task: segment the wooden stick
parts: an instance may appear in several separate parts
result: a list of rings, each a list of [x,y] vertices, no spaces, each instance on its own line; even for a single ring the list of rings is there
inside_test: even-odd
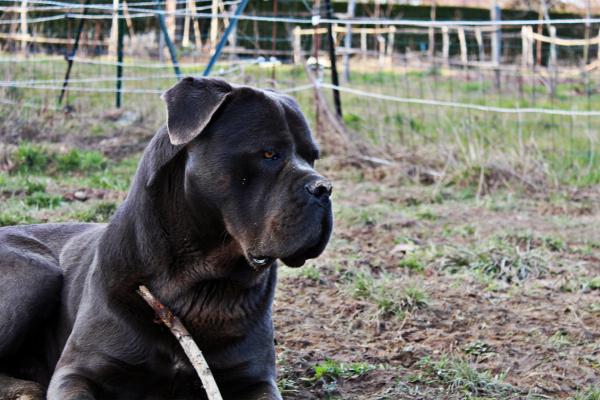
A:
[[[156,298],[153,295],[146,286],[141,285],[137,292],[148,304],[155,312],[161,320],[170,330],[172,334],[176,337],[184,351],[201,380],[209,400],[223,400],[220,392],[208,365],[201,351],[186,328],[178,317],[174,315],[170,309],[165,306]]]

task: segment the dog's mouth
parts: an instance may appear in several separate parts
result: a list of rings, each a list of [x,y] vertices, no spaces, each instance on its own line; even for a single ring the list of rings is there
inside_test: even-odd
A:
[[[272,265],[275,260],[276,260],[274,257],[262,255],[251,255],[251,254],[247,256],[247,259],[249,263],[255,270],[260,271],[265,269]]]
[[[308,243],[304,243],[299,249],[297,247],[287,254],[278,254],[280,255],[262,253],[261,250],[254,250],[257,252],[247,251],[245,253],[247,262],[256,272],[261,272],[267,269],[279,258],[285,265],[294,268],[302,267],[308,259],[312,259],[318,257],[324,250],[329,240],[331,234],[333,222],[331,211],[324,214],[320,222],[319,235],[311,239]]]
[[[321,234],[313,244],[299,250],[289,256],[281,258],[282,262],[288,266],[293,268],[297,268],[303,266],[307,260],[318,257],[324,250],[330,238],[332,227],[332,220],[330,214],[325,214],[321,223]]]
[[[330,232],[327,230],[323,230],[321,235],[315,243],[307,247],[301,249],[289,256],[280,258],[283,263],[290,267],[296,268],[304,265],[307,260],[319,256],[324,249],[329,239]],[[258,255],[248,254],[246,257],[248,262],[253,269],[260,272],[268,268],[275,262],[278,257],[263,255]]]

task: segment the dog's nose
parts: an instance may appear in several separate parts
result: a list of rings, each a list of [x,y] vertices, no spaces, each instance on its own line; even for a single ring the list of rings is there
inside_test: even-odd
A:
[[[325,179],[317,179],[305,185],[306,190],[312,195],[319,199],[331,196],[332,190],[332,186],[331,182]]]

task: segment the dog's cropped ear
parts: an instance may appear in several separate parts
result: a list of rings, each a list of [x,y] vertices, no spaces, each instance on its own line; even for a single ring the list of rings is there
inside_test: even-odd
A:
[[[208,124],[215,113],[233,90],[229,84],[220,80],[204,78],[199,79],[188,77],[183,79],[165,92],[161,97],[165,101],[167,109],[167,125],[168,133],[171,144],[176,145],[186,144],[199,135]]]

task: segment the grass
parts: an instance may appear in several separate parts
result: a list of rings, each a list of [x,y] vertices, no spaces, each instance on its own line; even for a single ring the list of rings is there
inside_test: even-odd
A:
[[[572,396],[572,400],[600,400],[600,386],[594,386],[583,390],[578,393],[573,397]]]
[[[351,274],[346,289],[354,298],[366,300],[374,304],[377,308],[378,314],[384,317],[394,316],[400,318],[404,317],[406,311],[410,311],[419,308],[427,307],[428,301],[428,297],[424,290],[415,286],[404,286],[399,288],[395,279],[391,276],[386,275],[376,278],[368,272],[362,271],[358,271],[357,273]]]
[[[585,290],[600,290],[600,276],[594,276],[596,277],[589,278],[583,285],[583,286]]]
[[[358,362],[348,363],[327,359],[313,367],[314,373],[312,379],[317,380],[335,380],[341,378],[350,379],[359,377],[375,369],[377,367],[364,362]]]
[[[425,267],[423,263],[419,260],[417,256],[413,255],[407,255],[399,261],[398,266],[402,268],[406,268],[412,271],[419,272],[420,272],[424,271]]]
[[[23,213],[8,211],[0,211],[0,227],[24,224],[31,224],[41,222],[27,214]]]
[[[101,223],[108,222],[111,216],[113,215],[117,208],[117,204],[113,202],[99,202],[91,207],[75,213],[72,217],[76,220],[84,222],[90,222]]]
[[[319,269],[313,265],[309,265],[304,267],[300,270],[300,275],[305,278],[313,281],[317,281],[317,282],[321,279],[321,275]]]
[[[574,118],[563,116],[528,114],[504,114],[385,101],[344,93],[342,97],[344,120],[348,127],[372,143],[383,145],[399,144],[408,149],[421,150],[447,167],[445,181],[459,184],[461,180],[478,180],[482,171],[485,178],[494,181],[499,164],[516,180],[542,178],[548,182],[558,181],[562,184],[584,186],[600,183],[600,154],[591,146],[600,127],[598,118]],[[555,98],[541,85],[519,84],[518,80],[505,83],[501,91],[497,91],[487,75],[474,78],[477,72],[470,70],[468,78],[457,71],[434,69],[418,71],[372,67],[369,71],[360,65],[354,65],[351,86],[359,90],[409,98],[422,98],[507,107],[541,107],[574,110],[600,109],[600,93],[592,92],[589,97],[580,93],[580,86],[570,82],[559,82]],[[64,61],[58,59],[52,62],[12,65],[5,79],[59,79]],[[124,105],[143,116],[144,122],[156,126],[163,121],[163,106],[158,96],[149,96],[141,103],[137,94],[125,94]],[[114,105],[113,93],[75,93],[69,93],[69,101],[76,109],[105,111]],[[272,87],[271,69],[250,65],[245,67],[242,74],[226,78],[263,87]],[[279,88],[305,84],[307,80],[302,66],[282,65],[275,70]],[[49,100],[43,92],[22,88],[5,88],[4,98],[23,99],[41,104]],[[114,72],[110,66],[77,64],[72,73],[74,79],[110,75]],[[166,89],[175,82],[175,78],[127,81],[127,89]],[[301,91],[294,94],[312,125],[315,117],[313,94],[309,91]],[[24,160],[26,169],[37,170],[46,162],[38,149],[30,149]],[[22,121],[39,121],[37,125],[46,127],[48,120],[36,110],[22,109],[15,116]],[[104,136],[104,127],[114,123],[110,121],[91,121],[87,134]],[[75,123],[70,118],[54,115],[50,122],[59,130]],[[65,168],[73,168],[80,160],[68,156],[63,162]],[[184,73],[199,73],[202,66],[186,67]],[[113,88],[113,82],[98,82],[97,88]],[[330,77],[326,69],[322,80],[329,81]]]
[[[61,205],[62,201],[62,196],[48,194],[44,192],[37,191],[33,193],[25,198],[25,204],[28,206],[40,208],[55,208]]]
[[[15,165],[12,171],[28,174],[43,173],[50,162],[50,158],[46,150],[42,146],[25,142],[18,147],[12,158]]]
[[[68,173],[72,172],[87,173],[98,171],[102,171],[106,168],[108,161],[102,154],[96,151],[87,151],[76,149],[72,149],[65,153],[59,153],[53,152],[38,144],[34,144],[27,142],[20,145],[12,155],[12,161],[14,165],[10,171],[13,174],[42,174],[51,175],[57,173]]]
[[[493,375],[487,371],[479,371],[473,367],[470,363],[456,358],[451,358],[443,356],[436,360],[429,357],[425,357],[418,361],[418,367],[421,373],[410,378],[411,383],[419,383],[427,385],[441,385],[449,392],[459,392],[468,397],[475,396],[483,397],[487,396],[495,398],[517,393],[518,389],[510,385],[503,382],[503,376],[499,375]]]
[[[356,379],[367,374],[377,368],[375,366],[365,362],[352,362],[348,363],[330,359],[327,359],[313,366],[313,375],[309,380],[309,382],[320,383],[328,397],[336,392],[339,380],[349,380]]]
[[[519,283],[531,277],[537,277],[546,274],[548,270],[548,253],[542,249],[534,248],[522,249],[504,241],[493,240],[480,247],[451,247],[440,261],[440,267],[452,273],[468,270],[480,273],[508,283]]]
[[[464,353],[470,356],[481,358],[482,356],[486,356],[495,352],[494,347],[481,340],[476,341],[472,342],[467,345],[463,348]]]

